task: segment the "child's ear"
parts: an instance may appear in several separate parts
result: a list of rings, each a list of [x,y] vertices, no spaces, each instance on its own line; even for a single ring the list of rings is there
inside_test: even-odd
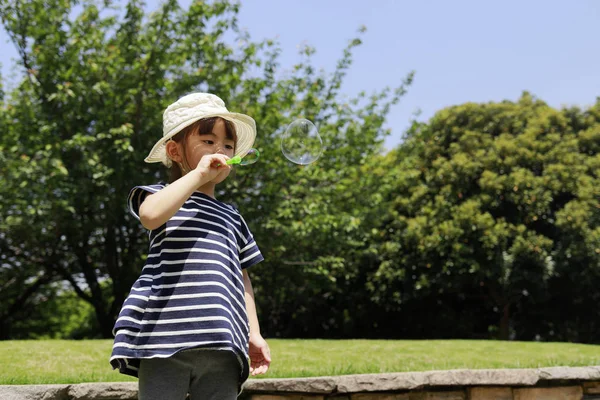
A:
[[[166,153],[168,157],[169,158],[173,161],[178,162],[176,163],[181,163],[183,159],[180,149],[180,147],[175,141],[171,140],[169,140],[166,144]]]

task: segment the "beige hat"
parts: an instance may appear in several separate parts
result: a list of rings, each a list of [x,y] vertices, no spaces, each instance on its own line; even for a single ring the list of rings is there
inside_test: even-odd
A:
[[[244,114],[232,113],[228,111],[222,99],[215,95],[208,93],[193,93],[180,98],[174,103],[167,107],[163,115],[163,136],[153,147],[149,154],[145,159],[146,163],[163,162],[166,166],[171,166],[171,160],[167,157],[166,150],[166,142],[186,127],[201,119],[216,117],[220,117],[233,123],[236,129],[237,139],[235,155],[244,155],[253,147],[256,136],[256,125],[254,119]]]

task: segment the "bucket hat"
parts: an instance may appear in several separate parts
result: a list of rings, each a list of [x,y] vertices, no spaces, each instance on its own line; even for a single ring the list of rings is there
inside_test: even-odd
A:
[[[182,97],[167,107],[163,114],[163,137],[157,141],[144,161],[148,163],[161,162],[170,167],[171,162],[166,153],[166,144],[172,137],[200,119],[215,117],[220,117],[233,123],[236,130],[237,140],[234,154],[243,156],[253,147],[256,136],[256,123],[252,117],[242,114],[229,112],[222,99],[211,93],[193,93]]]

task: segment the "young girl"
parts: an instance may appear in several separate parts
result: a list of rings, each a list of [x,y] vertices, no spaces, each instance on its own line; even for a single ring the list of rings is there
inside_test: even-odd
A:
[[[115,338],[110,363],[122,373],[139,377],[139,400],[183,400],[188,392],[192,399],[235,399],[247,376],[266,373],[271,361],[269,347],[261,335],[256,313],[253,290],[246,268],[264,260],[247,225],[237,209],[215,199],[215,186],[226,179],[232,169],[225,162],[236,154],[244,155],[253,145],[256,135],[255,121],[248,116],[229,112],[220,97],[205,93],[195,93],[183,97],[166,109],[163,116],[163,137],[155,144],[145,162],[162,162],[171,168],[171,183],[134,187],[127,198],[130,211],[150,232],[150,247],[145,266],[124,303],[114,328]]]

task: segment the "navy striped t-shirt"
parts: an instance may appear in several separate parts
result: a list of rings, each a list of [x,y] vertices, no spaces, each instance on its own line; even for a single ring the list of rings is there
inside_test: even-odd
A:
[[[245,304],[242,270],[262,261],[263,257],[244,219],[235,208],[200,192],[194,192],[173,217],[162,226],[149,232],[150,243],[148,256],[141,273],[124,303],[113,330],[115,336],[110,363],[122,373],[137,376],[140,359],[149,358],[165,358],[185,349],[200,348],[231,350],[237,355],[242,367],[241,382],[247,379],[249,370],[248,355],[249,324]],[[155,193],[164,188],[163,184],[133,187],[128,198],[129,211],[139,220],[139,207],[148,193]]]

